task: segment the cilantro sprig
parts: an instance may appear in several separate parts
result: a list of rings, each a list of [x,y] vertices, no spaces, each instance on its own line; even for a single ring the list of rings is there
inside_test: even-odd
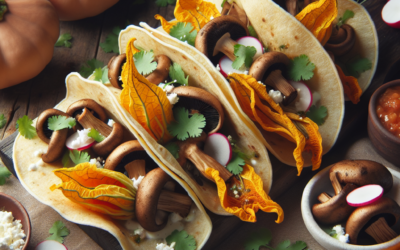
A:
[[[31,139],[35,137],[37,133],[36,132],[36,128],[32,125],[33,121],[26,115],[24,115],[24,116],[18,119],[16,123],[17,124],[19,133],[23,136],[28,139]]]
[[[101,135],[99,131],[93,128],[92,127],[88,134],[89,137],[93,138],[96,142],[100,142],[104,140],[106,138],[102,135]]]
[[[312,105],[308,111],[306,112],[306,116],[316,123],[316,124],[320,126],[321,125],[325,122],[325,118],[327,117],[327,109],[325,106],[321,106],[317,107],[316,105]]]
[[[156,2],[155,2],[158,7],[164,7],[168,5],[168,4],[172,5],[176,3],[176,0],[156,0]]]
[[[184,141],[190,137],[199,137],[203,131],[203,129],[206,125],[206,121],[204,115],[198,113],[192,114],[194,115],[189,116],[189,111],[182,107],[178,107],[173,110],[175,121],[168,125],[168,130],[172,136],[176,136],[178,140]]]
[[[186,42],[191,45],[193,46],[195,45],[195,41],[197,34],[197,30],[195,29],[194,28],[191,23],[178,22],[177,24],[173,26],[170,30],[170,35],[180,40],[181,41]]]
[[[73,118],[60,115],[58,116],[53,116],[49,118],[48,119],[48,129],[51,130],[55,131],[60,130],[66,128],[70,128],[70,129],[76,125],[76,120]]]
[[[232,64],[232,68],[239,70],[243,69],[244,67],[249,68],[253,62],[253,58],[257,51],[255,47],[253,46],[245,46],[240,44],[236,44],[234,47],[234,54],[236,58]]]
[[[245,160],[238,155],[239,154],[233,153],[231,160],[226,167],[231,173],[235,175],[239,175],[243,171],[243,167],[241,167],[245,165]]]
[[[120,33],[122,29],[120,27],[116,26],[117,27],[114,27],[112,31],[106,38],[105,42],[101,43],[100,42],[100,47],[102,48],[104,52],[109,53],[113,52],[114,53],[119,53],[118,41],[119,33]]]
[[[98,81],[104,84],[110,82],[108,76],[108,70],[109,70],[107,66],[102,67],[104,68],[96,68],[93,73],[95,78],[93,79],[96,81]]]
[[[249,35],[258,39],[258,36],[253,26],[252,25],[248,25],[248,28],[247,26],[249,33]]]
[[[99,68],[102,69],[104,65],[104,63],[96,59],[91,59],[86,62],[86,64],[81,66],[80,71],[81,76],[86,78],[92,74],[95,70]]]
[[[346,10],[343,15],[344,16],[340,17],[338,22],[337,25],[336,23],[337,27],[341,27],[347,20],[354,17],[354,12],[350,10]]]
[[[64,238],[70,234],[70,232],[68,228],[66,228],[65,224],[61,221],[56,221],[49,230],[49,234],[52,234],[45,240],[54,240],[59,242],[62,243],[64,242]]]
[[[4,115],[5,114],[1,114],[0,117],[0,129],[1,129],[6,125],[7,121],[7,120]]]
[[[135,66],[138,72],[143,75],[147,75],[153,72],[157,67],[157,62],[154,61],[154,55],[153,51],[148,51],[150,52],[145,51],[141,51],[134,54],[134,56]]]
[[[169,75],[171,79],[174,83],[178,83],[185,86],[188,86],[188,82],[189,76],[186,76],[185,78],[185,74],[183,71],[181,67],[178,63],[175,62],[170,66],[169,71]],[[176,81],[176,82],[173,81],[177,80]]]
[[[75,165],[77,165],[81,163],[88,162],[90,161],[90,155],[86,152],[75,150],[70,150],[69,156],[72,161]]]
[[[176,159],[179,158],[179,147],[177,143],[175,142],[171,142],[169,143],[164,146]]]
[[[9,171],[7,167],[5,167],[0,164],[0,186],[5,184],[7,179],[12,175],[10,171]]]
[[[166,236],[166,240],[168,244],[169,245],[174,242],[176,243],[174,249],[177,250],[195,250],[197,246],[195,238],[191,235],[190,235],[184,230],[181,231],[175,230],[167,237]]]
[[[315,69],[315,65],[309,60],[308,56],[303,54],[297,57],[293,58],[290,63],[288,69],[288,77],[294,81],[309,80],[313,77],[314,73],[313,70]]]
[[[275,248],[270,246],[269,245],[272,238],[272,234],[271,234],[270,230],[266,229],[267,228],[263,228],[256,232],[253,232],[249,238],[245,243],[245,250],[258,250],[262,246],[272,250],[303,250],[307,248],[307,244],[306,243],[302,241],[298,241],[291,245],[291,244],[290,240],[285,240],[279,243]]]
[[[345,75],[350,76],[357,78],[361,75],[360,74],[372,68],[372,63],[369,59],[365,58],[361,58],[360,56],[355,56],[353,59],[345,63],[341,62],[338,62],[338,64],[342,69],[345,74]]]
[[[61,35],[60,35],[56,43],[55,42],[55,47],[63,47],[70,48],[72,44],[70,40],[72,39],[72,37],[70,33],[65,33]]]

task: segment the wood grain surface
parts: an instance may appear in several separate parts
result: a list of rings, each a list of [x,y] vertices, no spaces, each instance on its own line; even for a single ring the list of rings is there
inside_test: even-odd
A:
[[[157,7],[154,0],[150,0],[141,5],[134,5],[131,0],[120,0],[117,4],[98,16],[77,21],[69,22],[61,22],[61,34],[70,33],[73,37],[72,48],[55,48],[52,60],[38,76],[28,81],[7,89],[0,90],[0,114],[4,114],[7,120],[6,126],[0,130],[0,156],[6,166],[13,170],[11,157],[12,151],[12,144],[15,138],[16,124],[17,119],[27,114],[32,119],[36,117],[44,110],[53,107],[65,97],[65,77],[71,72],[79,70],[83,63],[91,59],[95,58],[107,64],[108,60],[116,54],[106,53],[98,45],[105,40],[115,26],[125,27],[127,23],[138,25],[142,20],[154,28],[160,25],[158,21],[153,18],[158,12],[168,20],[172,19],[174,6]],[[363,95],[359,104],[355,105],[346,101],[344,124],[337,143],[325,157],[329,158],[334,156],[341,146],[349,142],[349,136],[356,131],[358,126],[366,126],[366,119],[369,99],[375,89],[380,86],[390,65],[400,58],[400,48],[397,44],[400,39],[400,32],[387,26],[381,19],[381,10],[386,1],[377,1],[369,0],[364,4],[375,22],[379,37],[379,59],[377,71],[371,85]],[[302,179],[312,177],[309,169],[304,170],[305,174],[298,178],[296,168],[287,166],[281,163],[274,157],[270,155],[273,168],[273,184],[270,196],[275,200]],[[213,223],[213,232],[204,249],[226,249],[221,243],[231,235],[237,234],[241,229],[242,222],[235,217],[223,217],[208,213]],[[119,244],[109,233],[100,229],[84,226],[80,227],[104,249],[121,249],[114,246]],[[273,221],[276,216],[270,216],[268,220]],[[328,166],[323,162],[322,168]]]

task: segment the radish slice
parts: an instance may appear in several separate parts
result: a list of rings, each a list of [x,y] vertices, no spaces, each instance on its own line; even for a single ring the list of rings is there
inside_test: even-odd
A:
[[[46,240],[41,242],[36,246],[35,250],[68,250],[66,246],[54,240]]]
[[[372,184],[370,185],[366,185],[358,188],[349,193],[346,198],[347,202],[350,206],[357,207],[365,206],[370,204],[378,200],[382,197],[384,191],[382,187],[379,185]]]
[[[297,91],[298,92],[298,96],[295,101],[294,105],[296,109],[296,111],[301,111],[306,112],[312,106],[313,100],[313,96],[311,91],[309,87],[303,82],[288,81]]]
[[[80,132],[76,132],[69,137],[66,141],[66,147],[71,150],[77,150],[79,151],[84,150],[89,148],[95,144],[95,140],[94,139],[87,136],[87,134],[82,140],[81,138],[78,144],[72,142],[74,141],[80,137],[85,136],[83,131],[78,131]]]
[[[221,165],[225,166],[228,164],[231,159],[232,155],[232,149],[229,141],[227,137],[224,135],[220,133],[211,133],[207,138],[205,142],[204,150],[204,154],[205,153],[213,158],[218,161]]]
[[[247,74],[248,72],[249,71],[243,70],[238,70],[233,68],[232,65],[233,62],[226,56],[223,56],[220,60],[219,65],[221,74],[225,77],[226,77],[231,73]]]
[[[400,0],[391,0],[387,3],[386,3],[382,10],[382,18],[385,23],[394,28],[400,28]]]

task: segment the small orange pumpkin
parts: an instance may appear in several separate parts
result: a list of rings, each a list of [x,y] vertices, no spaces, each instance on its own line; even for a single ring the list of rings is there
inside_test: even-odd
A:
[[[0,89],[12,86],[32,78],[42,71],[52,58],[55,43],[59,35],[59,20],[54,8],[48,0],[0,0]]]
[[[63,21],[68,21],[77,20],[98,15],[118,2],[118,0],[49,0],[54,6],[59,16],[59,19]]]

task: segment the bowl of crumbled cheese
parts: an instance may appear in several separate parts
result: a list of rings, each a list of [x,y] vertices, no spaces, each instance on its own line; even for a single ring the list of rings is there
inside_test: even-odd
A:
[[[31,233],[31,225],[29,216],[22,204],[14,198],[10,196],[0,192],[0,250],[6,250],[10,249],[17,250],[23,250],[27,249]]]

